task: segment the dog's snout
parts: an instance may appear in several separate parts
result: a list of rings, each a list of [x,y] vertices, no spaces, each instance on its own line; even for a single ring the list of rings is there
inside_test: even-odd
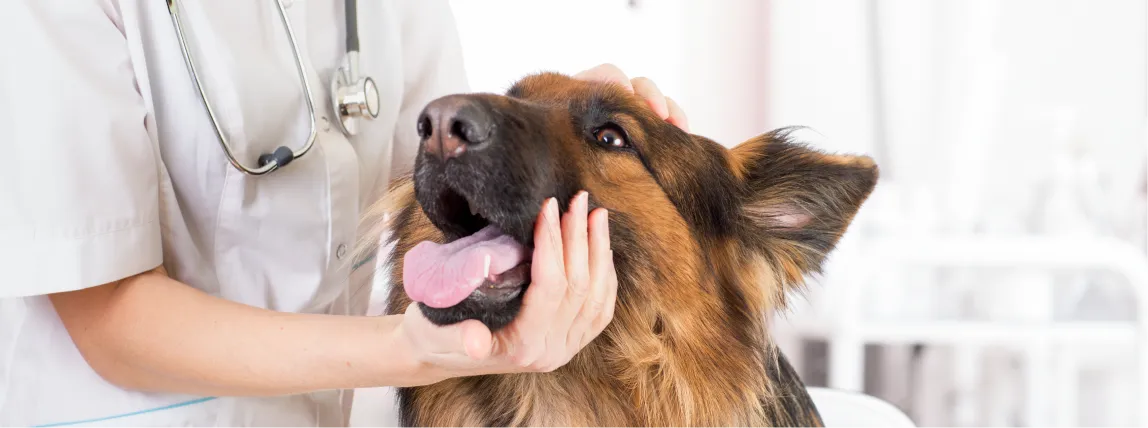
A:
[[[444,160],[461,156],[468,150],[484,143],[490,139],[493,128],[491,116],[481,102],[465,95],[452,95],[435,100],[428,104],[418,119],[417,128],[419,135],[425,142],[424,148],[429,154]]]

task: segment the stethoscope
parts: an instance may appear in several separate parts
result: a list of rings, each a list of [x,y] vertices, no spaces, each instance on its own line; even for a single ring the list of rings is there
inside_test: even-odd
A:
[[[281,0],[275,0],[279,15],[291,45],[299,77],[302,83],[310,116],[310,131],[305,143],[296,151],[284,145],[258,158],[258,167],[250,168],[242,164],[234,155],[228,140],[222,131],[213,108],[200,81],[194,61],[190,55],[182,24],[180,0],[167,0],[168,9],[175,27],[178,40],[191,78],[196,86],[222,148],[231,164],[244,173],[251,175],[263,175],[276,170],[307,153],[313,145],[317,136],[317,119],[311,89],[296,40]],[[343,62],[335,72],[330,82],[332,107],[339,119],[335,121],[342,132],[349,137],[358,133],[358,118],[373,119],[377,117],[379,106],[379,94],[374,81],[369,77],[360,77],[358,67],[359,42],[358,38],[356,0],[345,0],[346,34],[346,53]]]

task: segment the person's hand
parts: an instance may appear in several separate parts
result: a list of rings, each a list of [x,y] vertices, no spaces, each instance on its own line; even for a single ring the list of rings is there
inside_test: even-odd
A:
[[[645,77],[638,77],[631,79],[614,64],[602,64],[574,75],[575,79],[611,82],[619,84],[642,97],[657,115],[689,133],[688,121],[684,112],[674,100],[662,94],[660,90],[653,81]]]
[[[588,193],[580,192],[571,203],[567,214],[559,220],[558,202],[552,198],[545,202],[535,225],[535,246],[532,263],[532,283],[527,288],[519,315],[508,325],[494,334],[475,319],[442,328],[431,324],[414,303],[408,307],[399,330],[405,345],[412,348],[425,377],[416,383],[432,383],[446,378],[496,373],[547,372],[564,365],[603,331],[613,317],[617,288],[617,278],[609,239],[607,210],[600,208],[588,214]]]

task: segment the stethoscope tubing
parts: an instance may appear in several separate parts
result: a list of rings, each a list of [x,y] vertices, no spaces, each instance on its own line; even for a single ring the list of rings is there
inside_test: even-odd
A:
[[[310,115],[309,134],[304,144],[297,150],[292,150],[284,146],[277,149],[274,156],[265,156],[268,160],[256,168],[247,167],[235,157],[229,141],[219,125],[219,121],[202,85],[183,30],[180,0],[167,0],[169,11],[187,68],[201,98],[220,144],[230,163],[236,168],[246,174],[258,176],[269,173],[306,154],[313,146],[317,137],[317,118],[310,83],[303,65],[302,57],[284,7],[281,0],[275,0],[279,15],[288,37],[296,63],[296,68],[304,90],[306,102]],[[288,151],[291,156],[285,156]]]

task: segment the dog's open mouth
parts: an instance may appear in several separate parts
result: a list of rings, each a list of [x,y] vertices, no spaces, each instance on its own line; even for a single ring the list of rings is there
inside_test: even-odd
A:
[[[444,223],[452,226],[462,236],[445,244],[426,241],[419,243],[406,254],[403,272],[404,289],[412,300],[433,308],[450,308],[469,298],[491,302],[509,301],[521,294],[530,281],[531,252],[514,238],[489,221],[481,208],[450,188],[444,190],[439,200],[439,212]]]

